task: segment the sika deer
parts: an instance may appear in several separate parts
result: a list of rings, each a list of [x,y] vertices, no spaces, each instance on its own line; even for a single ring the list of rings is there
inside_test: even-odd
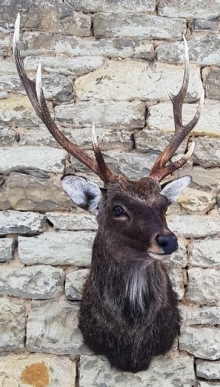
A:
[[[177,237],[168,229],[165,214],[168,205],[177,199],[182,190],[190,183],[191,178],[187,176],[170,182],[161,190],[160,182],[167,176],[185,164],[193,152],[194,142],[186,154],[177,161],[171,162],[172,157],[183,140],[195,126],[199,119],[203,98],[203,94],[194,118],[186,126],[182,125],[182,107],[188,84],[188,59],[187,46],[185,41],[185,70],[183,84],[177,96],[171,96],[174,114],[175,130],[172,140],[156,161],[149,176],[136,181],[129,180],[124,177],[113,174],[107,166],[98,145],[93,127],[93,138],[94,158],[68,140],[60,131],[51,117],[42,91],[40,64],[37,73],[36,84],[27,77],[19,54],[19,15],[15,25],[14,44],[14,56],[19,75],[28,96],[37,114],[57,141],[62,147],[97,174],[104,183],[104,189],[100,190],[98,186],[84,178],[72,175],[62,176],[62,186],[76,204],[83,208],[97,213],[98,229],[93,245],[91,269],[84,287],[80,313],[80,325],[85,342],[96,354],[106,355],[112,366],[124,371],[135,372],[148,369],[152,356],[163,354],[171,348],[178,331],[178,317],[176,295],[172,289],[171,284],[162,261],[164,256],[177,250]]]

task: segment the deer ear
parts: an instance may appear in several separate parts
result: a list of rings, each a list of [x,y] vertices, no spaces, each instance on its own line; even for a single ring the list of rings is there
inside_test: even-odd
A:
[[[99,203],[101,199],[101,191],[99,187],[94,183],[90,181],[85,178],[73,175],[65,175],[61,178],[61,182],[64,190],[77,205],[82,208],[91,211],[97,215]]]
[[[183,190],[186,187],[190,184],[191,180],[192,180],[190,176],[184,176],[167,184],[162,190],[160,193],[168,199],[169,203],[170,204],[176,201]]]

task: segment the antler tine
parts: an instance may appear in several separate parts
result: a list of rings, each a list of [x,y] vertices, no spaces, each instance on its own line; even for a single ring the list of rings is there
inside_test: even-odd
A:
[[[96,160],[96,161],[103,176],[105,176],[107,181],[110,181],[115,179],[116,177],[117,176],[113,174],[107,166],[104,160],[103,156],[99,147],[96,135],[95,129],[95,125],[93,123],[92,128],[92,141],[94,153]]]
[[[188,134],[196,125],[200,117],[203,104],[204,100],[204,90],[203,90],[197,110],[195,115],[189,123],[185,125],[182,124],[182,111],[184,99],[187,91],[189,79],[189,59],[187,41],[183,36],[185,48],[185,67],[183,80],[181,88],[177,95],[170,95],[170,98],[173,105],[173,110],[175,127],[175,131],[173,136],[170,142],[158,158],[155,163],[151,171],[150,176],[157,181],[161,181],[163,178],[172,173],[186,163],[192,153],[191,151],[186,154],[179,160],[174,163],[170,162],[172,157],[184,139]],[[171,163],[167,166],[165,165],[169,162]]]
[[[26,74],[20,55],[19,42],[20,14],[18,14],[16,21],[13,42],[13,46],[14,58],[18,73],[21,81],[25,89],[27,95],[35,111],[52,135],[61,146],[69,153],[89,168],[95,173],[105,182],[115,179],[118,177],[112,173],[105,164],[103,157],[99,148],[99,156],[95,155],[95,159],[87,154],[84,150],[81,149],[66,138],[63,134],[58,128],[51,116],[48,108],[46,103],[42,87],[41,76],[41,64],[39,64],[36,78],[36,82],[30,80]],[[100,158],[101,163],[97,162]]]

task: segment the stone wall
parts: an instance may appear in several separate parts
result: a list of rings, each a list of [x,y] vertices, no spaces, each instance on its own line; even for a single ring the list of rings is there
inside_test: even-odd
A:
[[[220,177],[220,40],[218,33],[218,18],[220,11],[220,1],[140,0],[34,0],[2,0],[0,16],[0,242],[0,278],[0,387],[26,386],[49,387],[128,387],[197,387],[220,386],[220,218],[218,213]],[[196,137],[196,148],[192,160],[179,172],[179,176],[190,174],[194,180],[168,212],[169,227],[179,236],[180,248],[166,263],[175,289],[178,295],[181,320],[180,335],[171,352],[165,356],[154,359],[149,370],[133,375],[112,370],[104,358],[94,356],[84,345],[77,324],[77,320],[82,284],[87,274],[91,255],[91,247],[97,225],[93,216],[78,209],[61,189],[60,178],[65,171],[74,171],[98,181],[87,169],[61,149],[36,116],[19,81],[12,58],[12,36],[17,11],[21,11],[21,51],[28,74],[34,78],[38,62],[42,63],[45,92],[52,115],[65,134],[79,145],[91,152],[91,122],[96,125],[100,145],[111,169],[128,177],[137,179],[148,174],[157,156],[167,143],[173,129],[172,109],[167,92],[176,93],[180,87],[183,74],[183,50],[182,35],[186,35],[189,44],[190,66],[190,83],[183,111],[184,123],[194,116],[203,85],[206,95],[205,104],[201,119],[188,140],[181,145],[180,153],[184,153],[192,137]]]

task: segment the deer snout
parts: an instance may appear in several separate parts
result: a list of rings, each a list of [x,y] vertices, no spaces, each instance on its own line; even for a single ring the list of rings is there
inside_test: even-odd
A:
[[[169,254],[170,254],[176,251],[178,247],[178,244],[177,239],[175,235],[163,235],[159,234],[156,238],[156,241],[158,245],[162,250],[164,255]]]

